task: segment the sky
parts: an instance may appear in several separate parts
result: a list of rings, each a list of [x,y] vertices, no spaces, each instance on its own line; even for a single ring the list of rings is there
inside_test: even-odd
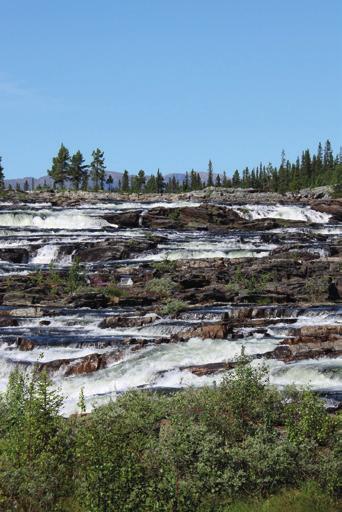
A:
[[[316,149],[319,141],[329,138],[336,150],[342,145],[342,0],[132,0],[29,0],[0,0],[0,151],[7,178],[44,175],[62,142],[73,152],[80,149],[88,161],[93,149],[99,147],[104,151],[108,170],[137,172],[140,168],[153,173],[158,167],[163,173],[184,172],[192,168],[205,171],[210,158],[216,171],[226,170],[229,174],[236,168],[257,165],[260,161],[278,164],[283,147],[288,158],[293,159],[305,148]]]

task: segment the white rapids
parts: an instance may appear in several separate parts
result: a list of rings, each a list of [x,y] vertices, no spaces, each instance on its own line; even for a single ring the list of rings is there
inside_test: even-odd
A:
[[[219,340],[192,338],[185,342],[168,342],[185,326],[198,322],[195,312],[189,310],[180,321],[157,318],[153,323],[140,327],[114,328],[101,328],[100,323],[105,317],[120,313],[116,307],[99,310],[65,308],[61,314],[36,317],[17,313],[18,326],[0,328],[0,390],[5,388],[11,370],[17,365],[30,372],[35,362],[47,363],[59,360],[66,360],[118,350],[121,358],[111,360],[106,368],[93,373],[66,377],[61,369],[51,375],[66,397],[64,412],[69,414],[75,411],[80,390],[83,386],[88,409],[132,388],[175,388],[210,385],[225,378],[227,371],[211,375],[197,376],[189,370],[189,366],[234,361],[240,354],[243,346],[250,357],[272,351],[292,329],[308,325],[342,324],[341,312],[314,309],[299,313],[297,308],[292,308],[296,323],[288,324],[284,318],[267,328],[267,333],[257,333],[250,329],[241,329],[236,339]],[[297,242],[296,234],[322,234],[336,241],[342,232],[342,226],[329,224],[331,215],[318,212],[308,207],[292,205],[228,205],[246,220],[272,218],[305,222],[305,227],[290,227],[266,232],[233,232],[228,229],[219,232],[197,231],[150,230],[146,228],[120,229],[106,220],[111,214],[134,210],[147,211],[152,208],[173,208],[187,206],[200,206],[201,202],[178,201],[172,202],[113,202],[115,201],[69,208],[53,207],[47,203],[27,205],[12,205],[3,203],[0,212],[0,249],[4,249],[0,264],[0,276],[7,276],[15,274],[25,275],[52,263],[63,270],[71,264],[75,249],[78,245],[106,241],[115,244],[127,239],[140,240],[148,239],[151,234],[161,236],[158,246],[122,261],[110,261],[107,265],[122,265],[129,269],[147,261],[250,258],[263,258],[283,244]],[[289,364],[267,359],[270,382],[280,387],[293,383],[319,390],[342,390],[342,358],[307,360]],[[28,250],[27,263],[17,264],[6,260],[6,254],[17,247]],[[39,340],[40,345],[28,352],[18,350],[16,342],[18,336]],[[323,258],[327,256],[326,245],[319,243],[309,245],[304,241],[305,250],[313,251]],[[127,337],[148,343],[137,351],[121,341]],[[286,231],[290,235],[284,243],[279,235]],[[219,320],[221,313],[212,311],[212,318]],[[95,262],[99,267],[88,265],[96,273],[102,262]],[[251,363],[257,365],[263,362],[262,356]],[[236,308],[228,304],[226,310]]]

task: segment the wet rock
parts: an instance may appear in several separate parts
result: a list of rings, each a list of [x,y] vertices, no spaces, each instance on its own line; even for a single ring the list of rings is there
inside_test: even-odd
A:
[[[105,368],[109,365],[114,363],[122,359],[124,352],[117,350],[102,354],[96,353],[90,354],[80,358],[64,359],[60,359],[40,364],[39,369],[42,370],[44,369],[50,372],[54,372],[59,371],[63,372],[65,377],[76,375],[92,373]]]
[[[105,307],[107,307],[109,303],[109,298],[105,294],[96,292],[88,292],[86,293],[77,295],[76,294],[69,298],[68,302],[72,304],[76,307],[82,308],[83,307],[88,307],[94,309]]]
[[[135,327],[139,327],[153,323],[159,317],[155,314],[148,314],[143,316],[115,316],[107,317],[102,320],[99,325],[100,328]]]
[[[328,201],[322,201],[312,202],[310,206],[317,211],[330,214],[332,216],[332,220],[337,221],[342,221],[342,199],[338,199],[332,200],[331,199]]]
[[[210,375],[230,370],[235,368],[237,362],[219,362],[217,363],[209,363],[201,365],[184,366],[180,367],[180,370],[185,371],[189,371],[194,374],[200,377],[206,375]]]
[[[27,263],[29,260],[29,251],[25,248],[14,247],[12,248],[6,248],[0,249],[0,260],[8,261],[12,263],[20,264],[23,263]]]
[[[20,351],[30,351],[34,349],[37,345],[31,340],[26,338],[20,337],[17,340],[17,345]]]
[[[175,340],[187,340],[194,337],[199,337],[205,339],[227,339],[228,336],[232,334],[233,328],[231,324],[227,322],[214,322],[205,324],[195,327],[188,327],[174,336]]]
[[[7,315],[5,316],[0,316],[0,328],[5,327],[19,326],[17,319]]]

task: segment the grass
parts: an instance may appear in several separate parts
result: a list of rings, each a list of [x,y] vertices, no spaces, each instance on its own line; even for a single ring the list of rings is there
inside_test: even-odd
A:
[[[264,500],[258,499],[246,502],[241,502],[233,504],[224,509],[224,512],[335,512],[342,511],[342,503],[335,500],[331,497],[323,492],[314,482],[309,482],[300,489],[294,489],[286,490],[276,495]]]

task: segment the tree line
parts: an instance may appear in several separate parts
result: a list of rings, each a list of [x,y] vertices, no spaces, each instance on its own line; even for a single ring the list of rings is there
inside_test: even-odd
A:
[[[340,187],[342,182],[342,148],[334,154],[331,143],[328,139],[323,145],[319,143],[316,153],[311,153],[309,149],[302,151],[301,155],[293,162],[287,159],[283,149],[279,166],[274,166],[271,162],[266,165],[262,163],[252,168],[246,167],[240,172],[237,168],[229,178],[226,172],[214,172],[213,163],[209,159],[207,173],[200,173],[193,169],[185,173],[184,179],[180,180],[173,176],[166,181],[159,169],[156,174],[146,175],[145,170],[140,170],[137,175],[130,175],[126,169],[123,173],[122,177],[115,186],[112,175],[106,172],[104,153],[98,148],[92,152],[92,158],[89,164],[86,163],[82,153],[78,150],[75,154],[71,155],[68,149],[62,143],[57,154],[52,160],[52,164],[47,175],[52,179],[54,188],[58,189],[71,188],[75,190],[94,191],[105,190],[127,193],[177,193],[198,190],[211,186],[229,188],[251,188],[263,191],[277,192],[298,191],[302,188],[329,185]],[[0,156],[0,189],[4,189],[4,170],[2,166]],[[24,191],[35,189],[33,178],[31,184],[26,180],[24,184]],[[46,182],[42,185],[35,188],[49,188]]]

